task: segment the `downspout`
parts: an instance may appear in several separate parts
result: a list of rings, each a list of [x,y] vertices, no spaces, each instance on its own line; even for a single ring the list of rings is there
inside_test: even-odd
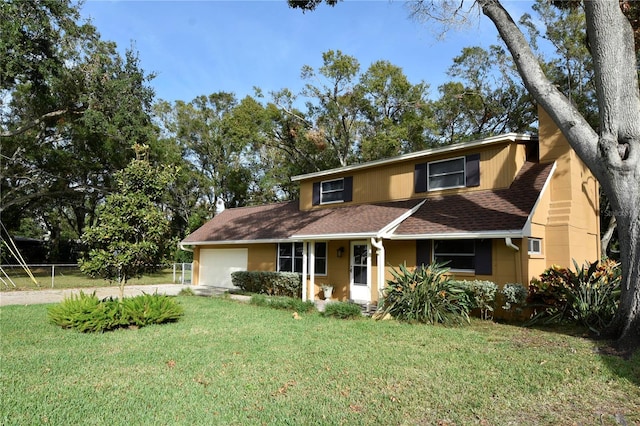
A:
[[[512,242],[512,241],[511,237],[505,237],[505,242],[506,246],[514,250],[515,251],[514,256],[515,261],[516,279],[518,283],[522,283],[521,276],[522,275],[521,268],[521,263],[522,263],[520,258],[519,255],[520,248]]]
[[[382,242],[382,238],[371,237],[371,243],[374,248],[376,248],[377,260],[377,279],[378,301],[378,306],[382,299],[383,291],[385,280],[385,250],[384,246]]]
[[[189,252],[194,252],[194,249],[192,248],[187,247],[183,242],[180,242],[178,245],[181,250]]]

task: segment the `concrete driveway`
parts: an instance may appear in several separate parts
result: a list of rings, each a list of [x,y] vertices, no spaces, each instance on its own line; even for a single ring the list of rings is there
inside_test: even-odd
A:
[[[115,297],[119,297],[119,287],[113,286],[111,287],[102,287],[78,289],[46,289],[35,291],[12,291],[0,292],[0,306],[15,305],[31,305],[36,304],[59,303],[66,297],[72,294],[77,294],[81,291],[87,294],[91,294],[95,291],[97,297],[101,299],[111,296]],[[125,288],[125,296],[134,296],[144,294],[153,294],[157,292],[158,294],[177,295],[183,288],[187,288],[192,286],[177,284],[163,284],[159,285],[127,285]]]

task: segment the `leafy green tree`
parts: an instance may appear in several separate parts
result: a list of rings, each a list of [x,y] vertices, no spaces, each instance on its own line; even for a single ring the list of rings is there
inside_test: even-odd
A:
[[[431,103],[428,99],[428,85],[423,82],[413,85],[403,73],[401,68],[386,61],[375,61],[360,78],[357,91],[363,95],[362,113],[366,126],[362,133],[359,156],[361,160],[366,161],[399,155],[424,149],[433,144],[433,127]]]
[[[362,128],[362,123],[359,119],[360,111],[362,104],[362,94],[356,89],[357,77],[361,67],[356,59],[339,51],[330,50],[322,54],[323,64],[317,71],[305,64],[301,73],[302,78],[307,81],[324,79],[324,84],[316,85],[309,83],[305,84],[302,94],[310,99],[306,104],[308,110],[307,114],[314,127],[307,132],[307,137],[315,143],[319,149],[328,148],[335,157],[338,166],[345,166],[350,163],[354,162],[354,156]]]
[[[533,130],[532,125],[537,119],[535,106],[514,70],[503,49],[497,46],[492,46],[488,51],[480,47],[472,47],[464,48],[461,54],[453,59],[453,64],[447,73],[457,80],[448,82],[439,87],[441,96],[435,103],[433,108],[441,143],[445,144],[476,139],[509,132],[524,132]]]
[[[174,172],[166,168],[154,168],[142,155],[138,159],[134,160],[123,170],[115,174],[118,190],[107,196],[106,200],[98,209],[98,216],[96,224],[88,228],[82,236],[84,243],[91,248],[84,259],[80,261],[80,269],[91,276],[118,281],[121,300],[124,295],[124,288],[129,278],[157,270],[164,262],[172,241],[169,237],[169,219],[162,207],[167,188],[174,180]],[[148,148],[139,146],[139,152],[143,152]]]
[[[2,99],[0,134],[3,151],[0,181],[3,222],[12,230],[19,229],[21,220],[30,217],[41,223],[49,234],[52,247],[51,261],[66,257],[59,246],[65,240],[77,240],[87,225],[93,223],[97,206],[112,188],[112,174],[125,167],[132,153],[130,147],[132,143],[149,144],[155,149],[155,136],[149,114],[154,91],[146,85],[153,76],[144,73],[135,54],[129,50],[123,58],[117,53],[115,44],[102,41],[93,26],[79,21],[78,5],[67,1],[51,2],[3,2],[0,8],[4,19],[0,20],[3,36],[0,42],[9,53],[0,64]]]

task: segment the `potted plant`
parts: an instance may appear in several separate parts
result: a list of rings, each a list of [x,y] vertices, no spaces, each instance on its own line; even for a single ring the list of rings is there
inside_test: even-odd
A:
[[[323,292],[325,301],[326,300],[328,300],[331,298],[333,290],[333,286],[330,284],[324,284],[320,286]]]

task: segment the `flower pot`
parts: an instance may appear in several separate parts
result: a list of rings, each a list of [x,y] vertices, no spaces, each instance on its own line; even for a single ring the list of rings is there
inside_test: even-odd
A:
[[[331,298],[333,290],[333,287],[329,286],[322,288],[325,300],[329,300]]]

